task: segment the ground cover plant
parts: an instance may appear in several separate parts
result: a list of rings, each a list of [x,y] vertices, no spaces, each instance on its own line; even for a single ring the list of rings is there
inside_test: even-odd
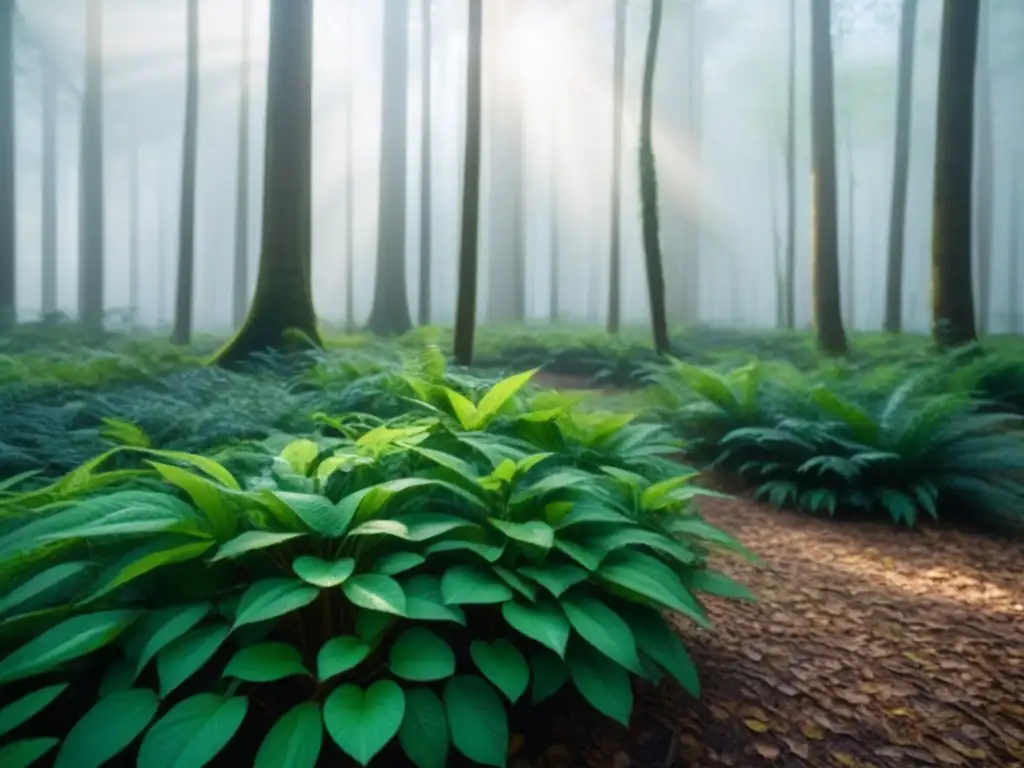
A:
[[[320,429],[305,436],[277,435],[235,457],[236,470],[204,456],[124,444],[41,489],[0,489],[0,617],[5,645],[0,662],[0,765],[27,765],[55,754],[56,766],[94,767],[130,749],[140,766],[203,765],[219,754],[255,766],[313,766],[321,756],[335,764],[342,753],[364,766],[379,755],[385,765],[403,752],[416,766],[442,766],[455,751],[477,764],[504,766],[508,747],[508,711],[537,704],[569,682],[599,712],[627,724],[632,706],[631,677],[673,676],[694,696],[700,691],[696,668],[660,610],[676,612],[700,626],[710,626],[700,593],[750,599],[748,590],[707,565],[712,550],[746,551],[728,535],[705,522],[693,507],[695,474],[658,460],[679,449],[675,441],[619,414],[577,413],[567,398],[522,396],[530,373],[502,380],[475,399],[434,380],[407,375],[413,396],[404,414],[385,419],[365,413],[322,417]],[[135,459],[111,469],[115,458]]]

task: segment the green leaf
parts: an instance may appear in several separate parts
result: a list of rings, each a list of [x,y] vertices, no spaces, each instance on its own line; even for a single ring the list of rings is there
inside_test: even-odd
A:
[[[501,701],[494,689],[482,678],[475,676],[457,676],[448,681],[443,692],[445,710],[450,728],[452,741],[457,750],[469,759],[479,764],[504,768],[507,756],[509,739],[507,716]]]
[[[304,581],[315,586],[326,589],[337,586],[343,583],[351,576],[355,569],[355,559],[345,557],[332,562],[327,562],[319,558],[311,556],[300,556],[292,564],[294,572]]]
[[[432,555],[455,551],[467,551],[477,555],[489,563],[497,562],[505,552],[505,544],[490,544],[485,542],[466,539],[459,539],[447,538],[433,543],[427,547],[427,554]]]
[[[395,552],[378,558],[369,569],[373,572],[391,576],[397,575],[417,567],[426,562],[426,558],[419,554],[410,552]]]
[[[227,540],[236,533],[238,526],[238,518],[226,504],[221,489],[211,481],[178,467],[148,460],[165,481],[183,490],[206,516],[212,526],[215,537],[219,540]]]
[[[140,688],[113,693],[97,702],[75,725],[68,733],[57,756],[54,768],[99,768],[126,749],[148,726],[158,711],[160,702],[156,692]]]
[[[704,569],[689,569],[680,573],[680,578],[684,586],[691,591],[699,591],[727,598],[751,601],[757,601],[756,597],[749,589],[720,572]]]
[[[535,705],[555,694],[564,684],[568,678],[568,672],[565,664],[560,657],[548,649],[538,649],[529,656],[529,663],[533,684],[531,698],[531,703]]]
[[[210,612],[211,606],[207,604],[195,604],[164,609],[147,614],[126,634],[124,644],[132,657],[136,659],[135,676],[141,673],[146,666],[161,650],[193,628]]]
[[[27,768],[38,761],[60,742],[57,738],[31,738],[13,742],[0,748],[0,764],[5,768]]]
[[[513,597],[513,591],[492,572],[473,566],[456,566],[449,569],[443,574],[441,582],[441,592],[444,603],[450,605],[475,604],[491,604],[505,602]]]
[[[352,684],[343,685],[331,693],[324,702],[323,715],[327,731],[340,749],[364,766],[398,733],[404,718],[405,708],[405,697],[403,691],[395,682],[388,680],[378,680],[365,691]]]
[[[165,698],[209,661],[228,637],[231,629],[226,625],[219,624],[199,628],[173,641],[157,654],[156,663],[161,697]]]
[[[24,583],[19,585],[4,597],[0,599],[0,616],[8,614],[16,608],[22,608],[27,603],[61,590],[68,582],[94,567],[93,563],[82,561],[62,563],[43,571]]]
[[[350,578],[343,584],[342,588],[349,601],[358,607],[370,610],[405,617],[407,613],[406,597],[399,583],[389,576],[373,573],[363,573]]]
[[[420,627],[412,627],[397,638],[391,648],[389,670],[397,677],[416,682],[430,682],[451,677],[455,671],[455,654],[447,643],[428,629]]]
[[[544,522],[534,520],[521,523],[510,522],[492,518],[490,522],[494,527],[510,538],[521,543],[547,550],[554,545],[554,530]]]
[[[632,631],[640,650],[669,673],[690,693],[695,697],[699,697],[700,691],[699,676],[696,668],[677,633],[667,625],[660,611],[639,606],[625,606],[622,612]]]
[[[281,717],[269,731],[263,741],[255,759],[254,768],[315,768],[322,748],[323,728],[319,704],[311,702],[304,702],[294,707]]]
[[[369,655],[371,648],[368,642],[357,636],[347,635],[333,638],[324,643],[317,655],[317,672],[318,680],[322,682],[356,667]]]
[[[309,674],[302,662],[302,656],[298,649],[288,643],[268,642],[247,647],[237,651],[225,668],[223,676],[235,678],[246,682],[259,683],[267,683],[297,675],[302,676]]]
[[[349,531],[348,536],[385,535],[413,542],[420,542],[441,536],[453,530],[478,527],[476,523],[456,516],[439,513],[428,513],[424,512],[370,520]]]
[[[126,558],[126,563],[83,602],[90,602],[105,596],[118,588],[159,568],[196,559],[216,544],[214,540],[196,542],[160,550],[151,551],[148,546],[140,549],[146,553],[136,557]]]
[[[513,397],[526,385],[539,369],[534,369],[507,378],[494,385],[481,399],[476,407],[479,426],[485,423],[497,414],[507,401]]]
[[[287,506],[311,530],[327,538],[338,538],[344,535],[355,513],[355,505],[340,503],[336,505],[325,497],[319,495],[284,491],[266,491],[265,495],[269,503],[276,501]]]
[[[460,393],[447,387],[443,389],[462,428],[467,430],[471,430],[475,429],[478,418],[476,406],[467,398]]]
[[[135,672],[135,664],[129,658],[119,658],[109,665],[99,684],[97,694],[100,699],[112,694],[125,691],[131,688],[137,676]]]
[[[214,759],[228,743],[238,730],[246,716],[248,701],[243,697],[225,697],[210,693],[201,693],[180,702],[170,709],[147,733],[139,749],[136,768],[200,768]]]
[[[605,655],[627,669],[638,674],[642,673],[634,638],[628,624],[610,608],[598,599],[590,597],[574,598],[562,598],[561,606],[574,630],[588,643]]]
[[[554,523],[555,530],[563,531],[575,526],[586,525],[613,526],[617,528],[634,524],[629,518],[611,508],[594,503],[575,503],[568,512]]]
[[[371,645],[376,643],[395,622],[394,615],[367,609],[362,609],[357,611],[356,620],[356,632],[359,637]]]
[[[597,710],[628,728],[633,702],[633,695],[628,672],[621,666],[613,662],[584,643],[576,642],[569,650],[567,664],[570,677],[574,685],[587,701]]]
[[[607,553],[607,550],[601,549],[596,550],[591,548],[566,539],[556,538],[555,543],[555,547],[577,563],[585,568],[589,571],[596,571],[600,566],[601,562]]]
[[[131,610],[112,610],[78,616],[66,620],[48,630],[19,648],[0,661],[0,685],[47,672],[70,660],[87,655],[111,643],[138,618],[138,612]]]
[[[589,576],[589,572],[570,564],[563,564],[546,563],[536,566],[526,566],[518,568],[518,573],[531,579],[545,588],[556,598],[561,596],[566,590],[586,580]]]
[[[379,514],[387,504],[400,495],[404,495],[411,491],[430,486],[436,486],[437,482],[433,479],[412,477],[393,480],[370,487],[358,507],[358,514],[360,518],[368,518]]]
[[[272,547],[287,541],[307,535],[303,533],[293,532],[248,531],[241,534],[222,545],[211,560],[213,562],[237,557],[248,552]]]
[[[559,605],[551,601],[541,601],[534,605],[530,605],[516,602],[507,602],[502,605],[502,614],[508,624],[525,636],[534,640],[555,652],[560,657],[564,657],[566,647],[570,634],[570,624]]]
[[[656,558],[633,551],[625,550],[614,554],[601,567],[598,573],[602,579],[690,617],[701,626],[709,629],[711,624],[704,611],[671,568]]]
[[[282,449],[279,455],[293,469],[296,474],[306,475],[309,467],[320,453],[320,449],[316,442],[308,439],[299,439],[293,441]]]
[[[314,601],[319,594],[319,590],[298,579],[276,578],[257,582],[246,589],[240,600],[232,629],[237,629],[242,626],[278,617],[304,607]]]
[[[465,626],[465,616],[462,610],[456,605],[446,605],[443,601],[441,591],[441,581],[439,577],[428,574],[420,574],[410,579],[403,587],[407,600],[407,608],[408,618],[420,621],[451,621]]]
[[[196,467],[229,489],[236,491],[242,491],[241,487],[237,481],[226,468],[214,460],[203,456],[184,452],[164,450],[145,450],[144,453],[162,458],[181,462]]]
[[[480,640],[473,641],[470,647],[470,655],[476,665],[487,679],[504,694],[514,704],[527,689],[529,682],[529,669],[526,659],[506,638],[499,638],[492,645]]]
[[[65,683],[53,685],[40,689],[28,694],[0,709],[0,736],[13,730],[40,712],[48,706],[69,686]]]
[[[500,566],[496,565],[493,568],[494,572],[509,586],[522,596],[532,602],[536,600],[537,592],[537,587],[528,581],[523,579],[516,573]]]
[[[443,703],[431,690],[424,688],[416,688],[405,691],[406,702],[405,713],[398,736],[400,744],[408,757],[417,768],[445,768],[448,763],[448,756],[450,744],[449,727]]]

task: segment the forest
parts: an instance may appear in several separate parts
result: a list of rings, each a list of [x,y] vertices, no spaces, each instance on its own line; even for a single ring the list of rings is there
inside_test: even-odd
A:
[[[1024,766],[1024,1],[1000,0],[0,0],[0,766],[184,768],[362,766],[568,768]]]

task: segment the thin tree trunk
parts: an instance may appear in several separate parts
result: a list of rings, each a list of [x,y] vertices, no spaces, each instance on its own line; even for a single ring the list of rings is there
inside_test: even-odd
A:
[[[1017,161],[1014,166],[1010,202],[1008,258],[1009,262],[1009,273],[1007,283],[1008,326],[1011,333],[1020,333],[1022,328],[1021,305],[1020,295],[1022,290],[1020,274],[1021,262],[1024,258],[1021,231],[1024,227],[1023,218],[1020,214],[1024,202],[1020,195],[1022,165],[1019,152]]]
[[[559,168],[560,154],[558,150],[558,117],[552,113],[551,118],[551,142],[550,173],[549,184],[551,201],[549,242],[550,262],[549,295],[549,315],[551,322],[557,322],[560,318],[561,311],[560,304],[560,276],[561,272],[560,263],[561,256],[560,231],[560,193]]]
[[[899,333],[902,329],[902,304],[907,196],[909,173],[912,97],[915,41],[918,11],[918,0],[904,0],[900,31],[898,85],[893,184],[889,228],[887,275],[885,302],[884,330],[891,333]]]
[[[171,338],[174,344],[185,345],[191,342],[194,295],[194,248],[198,107],[199,0],[188,0],[187,11],[187,66],[185,116],[183,140],[179,220],[178,263],[174,325]]]
[[[940,347],[956,347],[976,341],[972,270],[972,215],[971,208],[974,138],[974,94],[979,32],[979,0],[946,0],[943,13],[938,98],[933,214],[932,273],[932,335]]]
[[[79,283],[78,308],[81,324],[89,331],[102,331],[104,316],[105,243],[104,230],[105,169],[103,143],[103,0],[89,0],[86,9],[86,34],[85,83],[82,106],[79,187]]]
[[[15,181],[16,174],[15,153],[15,80],[14,17],[17,5],[15,0],[0,0],[0,329],[16,322],[16,225],[17,213]]]
[[[857,181],[854,163],[852,136],[848,115],[846,130],[846,142],[848,175],[847,206],[847,255],[845,281],[846,294],[845,299],[847,318],[846,322],[851,328],[855,328],[856,320],[855,304],[856,244],[856,197]]]
[[[624,106],[624,87],[626,28],[626,0],[616,0],[614,28],[613,115],[611,207],[610,219],[611,226],[609,272],[609,303],[607,321],[608,334],[618,334],[621,322],[621,191]]]
[[[701,247],[700,174],[703,138],[704,56],[702,13],[702,0],[688,0],[688,42],[689,48],[687,117],[689,145],[696,182],[693,186],[694,193],[682,240],[685,265],[683,272],[684,320],[687,324],[696,324],[700,322]]]
[[[42,115],[42,135],[41,244],[41,268],[42,284],[41,307],[44,318],[51,318],[58,310],[58,162],[57,156],[58,90],[57,79],[50,63],[43,61],[41,65],[42,91],[41,95]]]
[[[785,283],[781,235],[779,223],[777,178],[775,168],[775,163],[770,160],[775,154],[769,151],[769,175],[773,249],[773,267],[772,274],[775,291],[775,328],[780,329],[785,327],[786,308],[785,303]]]
[[[992,271],[992,248],[994,229],[994,140],[992,83],[989,64],[990,14],[990,2],[981,2],[979,25],[976,73],[977,103],[977,129],[976,143],[977,159],[975,199],[977,217],[976,230],[977,265],[977,307],[976,320],[979,332],[987,331],[991,313]]]
[[[157,326],[163,327],[166,321],[166,288],[167,236],[166,183],[164,165],[161,163],[160,174],[160,181],[157,187],[158,198],[157,203],[157,239],[155,251],[156,259],[155,269]]]
[[[467,91],[464,170],[457,307],[454,340],[454,356],[458,364],[468,366],[472,364],[476,317],[481,154],[482,90],[482,52],[483,0],[470,0],[467,66]]]
[[[641,102],[639,163],[642,229],[653,337],[655,350],[658,355],[664,355],[670,352],[665,299],[665,281],[660,246],[657,179],[652,130],[653,95],[659,40],[663,16],[663,0],[652,0],[650,21],[645,58]]]
[[[348,65],[345,101],[345,153],[346,157],[345,174],[345,250],[344,254],[345,306],[345,331],[352,334],[356,329],[354,306],[354,262],[355,258],[354,217],[354,81],[355,60],[354,55],[354,38],[353,31],[355,19],[354,0],[349,0],[347,37]]]
[[[421,327],[431,323],[432,308],[431,296],[432,256],[432,71],[432,0],[422,0],[421,68],[422,72],[421,106],[422,122],[420,197],[420,264],[418,323]]]
[[[831,43],[831,2],[811,2],[811,63],[813,186],[813,228],[812,267],[813,307],[818,345],[822,352],[832,355],[846,354],[848,348],[842,318],[839,263],[833,54]]]
[[[129,231],[129,304],[133,325],[138,324],[140,307],[139,295],[141,250],[140,237],[140,173],[139,150],[136,146],[132,151],[129,166],[129,194],[130,198]]]
[[[789,0],[789,34],[787,126],[785,147],[786,167],[786,186],[787,202],[785,272],[785,329],[794,330],[796,326],[795,305],[796,263],[796,76],[796,0]]]
[[[233,320],[235,329],[240,328],[245,318],[249,294],[249,224],[250,128],[250,59],[252,15],[252,0],[242,0],[242,47],[239,78],[239,108],[237,134],[238,139],[236,190],[235,233],[234,243],[235,249],[233,284]]]

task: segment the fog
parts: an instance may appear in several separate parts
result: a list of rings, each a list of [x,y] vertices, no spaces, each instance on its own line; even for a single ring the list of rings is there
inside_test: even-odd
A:
[[[690,94],[695,47],[679,0],[667,0],[654,103],[656,152],[669,309],[675,320],[749,328],[775,325],[773,195],[780,236],[785,237],[784,145],[787,92],[789,0],[705,0],[698,4],[702,92]],[[613,0],[516,0],[516,23],[500,23],[499,0],[485,0],[486,50],[480,320],[500,322],[513,290],[489,269],[506,263],[515,235],[504,212],[514,204],[508,162],[522,172],[528,320],[547,321],[550,313],[552,248],[559,252],[558,313],[564,321],[600,322],[607,305],[611,189]],[[185,99],[186,0],[104,0],[105,303],[108,310],[132,310],[142,325],[167,325],[173,312]],[[373,299],[380,181],[381,117],[384,3],[408,0],[318,0],[314,43],[313,282],[316,310],[324,320],[339,321],[345,316],[346,168],[347,88],[352,89],[354,292],[356,319],[365,321]],[[895,122],[899,1],[835,0],[836,121],[844,312],[849,328],[876,330],[882,322]],[[41,310],[41,56],[61,77],[58,128],[58,304],[72,316],[77,302],[79,124],[85,48],[85,0],[21,0],[16,36],[18,306],[28,318]],[[195,328],[219,333],[231,329],[242,0],[203,0],[200,11],[199,134],[196,211]],[[466,0],[433,0],[432,141],[433,323],[452,323],[455,302],[464,127],[467,6]],[[979,63],[992,77],[995,158],[991,331],[1009,328],[1009,274],[1011,221],[1011,189],[1024,175],[1024,1],[990,0],[987,43],[979,49]],[[941,1],[922,0],[916,40],[904,311],[906,328],[923,331],[930,327],[929,262]],[[649,11],[648,0],[632,0],[628,15],[622,205],[623,320],[642,324],[649,318],[639,218],[637,155],[640,83]],[[797,323],[810,325],[810,60],[807,0],[797,0]],[[405,240],[409,305],[415,318],[419,281],[422,3],[410,0]],[[254,284],[259,249],[266,83],[268,1],[253,0],[250,80],[250,276]],[[510,150],[497,103],[510,82],[522,85],[522,155]],[[138,163],[141,263],[138,307],[130,308],[132,168]],[[677,261],[688,232],[699,231],[699,290],[689,287]],[[686,104],[700,103],[700,141],[690,138]]]

